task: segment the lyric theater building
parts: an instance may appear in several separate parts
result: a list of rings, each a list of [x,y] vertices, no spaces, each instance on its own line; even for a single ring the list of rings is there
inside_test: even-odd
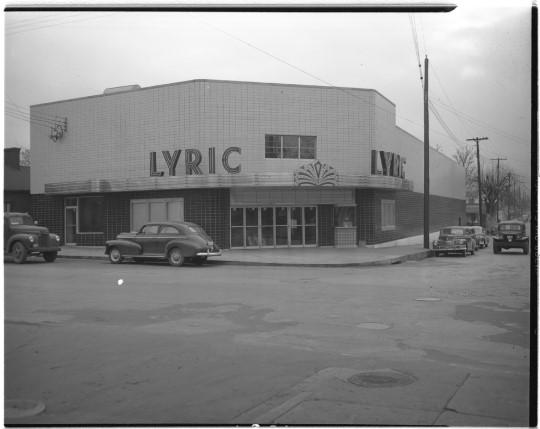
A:
[[[136,85],[110,89],[99,95],[31,106],[31,177],[32,215],[68,244],[101,245],[121,232],[137,230],[144,222],[179,219],[199,223],[222,248],[252,248],[332,246],[350,247],[382,243],[423,234],[423,143],[395,125],[395,105],[375,90],[364,89],[204,80],[195,80],[145,88]],[[465,221],[465,173],[453,160],[433,150],[430,154],[431,230]]]

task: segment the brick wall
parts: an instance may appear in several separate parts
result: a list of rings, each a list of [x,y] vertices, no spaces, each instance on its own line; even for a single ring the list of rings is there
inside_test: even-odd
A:
[[[59,196],[39,195],[31,195],[31,207],[30,214],[34,220],[38,221],[40,226],[44,226],[48,228],[50,233],[54,233],[59,235],[63,243],[64,235],[64,212],[63,197]]]
[[[11,212],[31,212],[31,199],[29,191],[4,191],[4,207],[6,207],[6,204],[9,204]]]
[[[359,239],[369,244],[375,244],[423,234],[423,194],[406,191],[388,191],[372,189],[358,189],[356,195]],[[465,201],[463,200],[430,195],[430,232],[434,232],[445,226],[458,225],[460,217],[462,224],[465,224]],[[396,224],[395,229],[385,231],[381,229],[381,199],[395,200],[395,208]]]
[[[318,238],[319,246],[334,246],[334,216],[333,205],[318,205]]]
[[[78,245],[93,246],[103,246],[106,240],[114,239],[119,233],[130,231],[130,200],[135,199],[168,198],[184,198],[184,220],[199,224],[213,239],[222,248],[230,248],[229,224],[230,210],[230,198],[228,189],[192,189],[186,190],[150,191],[96,194],[104,197],[104,233],[76,234],[75,240]],[[63,242],[64,234],[64,196],[32,195],[32,209],[41,224],[47,226],[52,232],[60,234]]]

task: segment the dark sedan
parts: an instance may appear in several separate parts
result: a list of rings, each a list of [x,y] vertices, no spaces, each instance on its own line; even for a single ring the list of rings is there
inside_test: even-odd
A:
[[[499,223],[497,227],[497,235],[493,237],[493,252],[497,254],[501,252],[501,249],[519,248],[522,249],[524,254],[527,255],[529,251],[529,238],[526,232],[526,224],[520,221],[505,221]]]
[[[450,227],[442,228],[439,234],[439,238],[433,242],[433,249],[435,256],[454,254],[460,254],[466,257],[469,252],[472,256],[476,248],[476,242],[469,228],[461,226],[452,226]]]
[[[469,228],[473,231],[473,235],[477,244],[478,248],[484,248],[488,247],[489,243],[489,238],[485,232],[484,228],[481,226],[473,226]]]
[[[138,232],[120,233],[115,240],[107,241],[105,252],[109,257],[110,263],[117,264],[128,258],[137,262],[145,260],[168,260],[169,264],[177,267],[182,266],[186,260],[201,265],[210,257],[222,255],[220,249],[199,225],[189,222],[154,222],[143,225]]]

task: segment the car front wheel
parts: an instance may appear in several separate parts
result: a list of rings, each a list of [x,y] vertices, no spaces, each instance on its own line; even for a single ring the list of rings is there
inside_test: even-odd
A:
[[[181,252],[179,248],[174,248],[169,251],[168,258],[169,263],[171,266],[180,267],[183,265],[184,261],[184,257]]]
[[[27,250],[25,246],[20,242],[15,242],[12,248],[12,253],[13,261],[18,264],[24,263],[27,257]]]
[[[43,257],[46,262],[50,263],[54,262],[57,256],[57,252],[45,252],[43,255]]]
[[[111,263],[116,264],[121,263],[123,258],[120,251],[117,247],[114,247],[110,249],[109,254],[109,259]]]

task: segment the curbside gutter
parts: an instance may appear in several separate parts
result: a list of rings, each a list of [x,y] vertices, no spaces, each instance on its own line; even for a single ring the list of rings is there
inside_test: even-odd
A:
[[[420,251],[396,257],[369,261],[342,263],[306,263],[284,262],[268,262],[229,260],[209,259],[207,265],[224,265],[247,266],[268,266],[305,267],[331,268],[350,267],[364,267],[375,266],[394,265],[409,261],[419,261],[433,256],[432,250],[427,249]],[[105,254],[101,256],[95,255],[68,255],[59,253],[57,258],[76,259],[103,260],[107,262],[108,258]]]

